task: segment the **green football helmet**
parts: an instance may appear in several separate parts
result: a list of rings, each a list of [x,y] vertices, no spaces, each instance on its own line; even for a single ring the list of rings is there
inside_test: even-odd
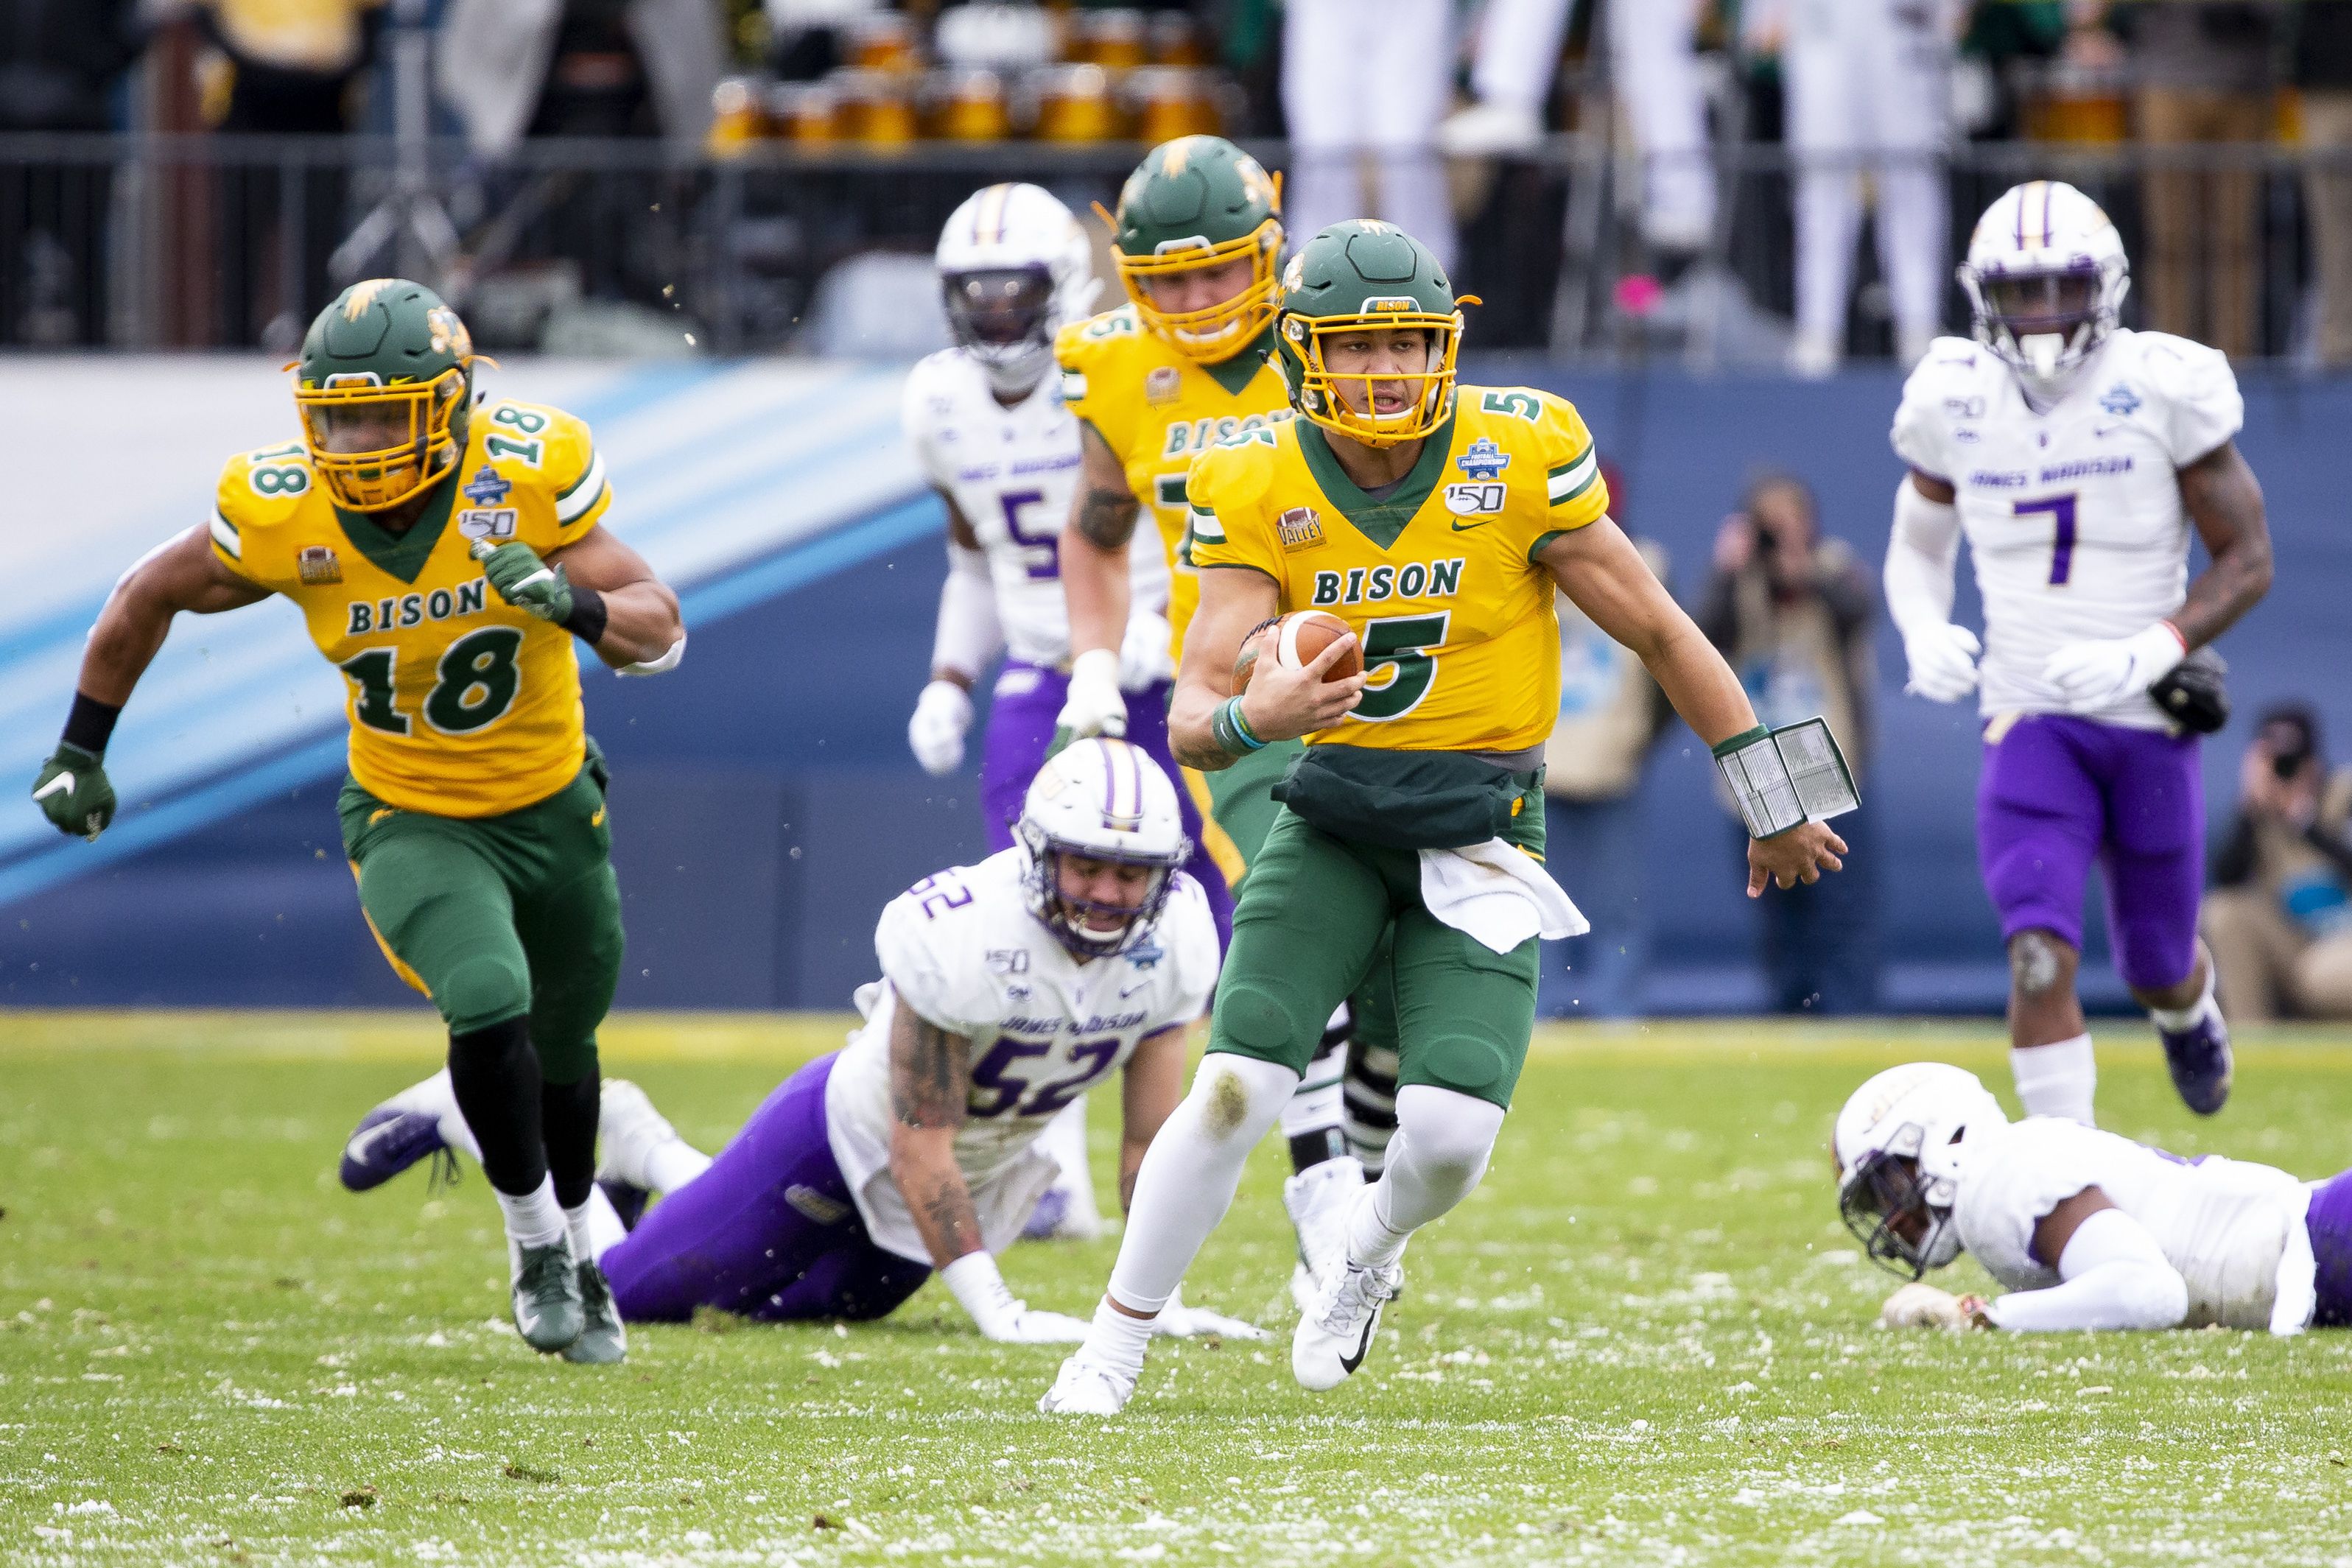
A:
[[[295,364],[297,401],[311,465],[335,502],[353,511],[380,512],[414,497],[452,470],[466,442],[475,356],[468,332],[455,312],[431,290],[406,279],[375,278],[350,285],[310,325]]]
[[[1433,252],[1402,230],[1377,220],[1350,220],[1326,228],[1291,258],[1284,273],[1276,318],[1276,353],[1293,406],[1303,418],[1369,445],[1385,446],[1427,436],[1442,426],[1454,410],[1457,352],[1465,321],[1458,306],[1478,303],[1475,296],[1457,297]],[[1422,371],[1333,371],[1328,362],[1328,344],[1341,334],[1413,329],[1427,334],[1427,364]],[[1375,389],[1393,390],[1402,382],[1408,388],[1404,404],[1387,413],[1378,411]]]
[[[1249,155],[1221,137],[1192,134],[1155,147],[1128,178],[1115,214],[1097,209],[1114,230],[1114,254],[1121,282],[1144,323],[1180,354],[1201,362],[1216,362],[1233,357],[1255,340],[1272,316],[1282,242],[1279,182]],[[1244,258],[1252,266],[1249,285],[1223,301],[1200,308],[1171,312],[1155,302],[1150,286],[1180,273],[1220,267]]]

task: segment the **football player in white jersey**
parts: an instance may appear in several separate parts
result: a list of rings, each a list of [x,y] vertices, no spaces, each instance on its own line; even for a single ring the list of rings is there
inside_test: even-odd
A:
[[[2264,595],[2273,562],[2260,486],[2234,444],[2243,406],[2224,356],[2192,341],[2117,325],[2129,272],[2117,231],[2093,201],[2063,183],[2034,181],[2005,193],[1979,221],[1958,276],[1974,307],[1975,341],[1939,338],[1905,386],[1891,440],[1912,471],[1898,487],[1885,577],[1889,611],[1904,639],[1912,693],[1945,703],[1979,692],[1984,751],[1976,810],[1980,872],[2000,919],[2011,969],[2011,1071],[2025,1110],[2092,1123],[2095,1064],[2075,988],[2085,875],[2095,856],[2102,865],[2111,938],[2121,975],[2157,1024],[2175,1085],[2192,1110],[2210,1115],[2227,1101],[2232,1057],[2213,994],[2213,964],[2197,938],[2204,819],[2197,732],[2218,728],[2224,710],[2212,656],[2190,660]],[[1984,638],[1951,622],[1958,544],[1968,539],[1985,611]],[[2186,570],[2191,527],[2212,559],[2192,583]]]
[[[909,746],[926,771],[943,776],[961,767],[973,712],[971,691],[1002,648],[1006,656],[994,684],[980,770],[982,804],[991,852],[1007,849],[1026,788],[1046,755],[1068,685],[1069,630],[1058,559],[1059,520],[1068,516],[1082,455],[1076,422],[1062,402],[1052,348],[1059,328],[1085,317],[1097,287],[1087,235],[1062,202],[1033,183],[997,183],[971,194],[946,222],[934,256],[955,346],[919,361],[904,387],[903,429],[948,515],[948,572],[940,599],[931,673],[909,722]],[[1120,653],[1120,683],[1139,719],[1129,736],[1176,778],[1163,720],[1171,675],[1168,562],[1153,551],[1130,552],[1129,622]],[[1086,1156],[1086,1112],[1076,1100],[1045,1138],[1064,1174],[1032,1215],[1030,1235],[1088,1239],[1101,1230]],[[1185,829],[1197,846],[1187,869],[1202,888],[1222,933],[1231,917],[1227,886],[1201,841],[1196,809],[1187,798]]]
[[[2010,1292],[1990,1300],[1914,1283],[1890,1297],[1882,1319],[1890,1325],[1984,1326],[2025,1332],[2220,1326],[2285,1333],[2352,1324],[2352,1172],[2309,1185],[2272,1166],[2209,1155],[2189,1160],[2062,1117],[2036,1116],[2012,1124],[1974,1075],[1946,1064],[1913,1063],[1876,1074],[1842,1109],[1834,1133],[1842,1217],[1874,1261],[1916,1281],[1968,1251]]]
[[[811,1061],[773,1092],[715,1159],[688,1146],[635,1086],[609,1080],[601,1127],[604,1158],[592,1216],[595,1250],[626,1322],[679,1322],[705,1305],[763,1320],[881,1318],[938,1271],[987,1337],[1027,1343],[1082,1340],[1084,1321],[1025,1306],[995,1265],[1055,1176],[1055,1163],[1036,1146],[1047,1124],[1076,1094],[1124,1070],[1121,1193],[1129,1192],[1146,1147],[1181,1096],[1186,1030],[1212,993],[1220,960],[1215,929],[1199,885],[1180,869],[1191,848],[1168,776],[1138,747],[1115,738],[1076,742],[1036,774],[1010,849],[923,879],[885,908],[875,936],[883,976],[857,994],[864,1022],[844,1049]],[[355,1136],[364,1183],[346,1154],[345,1185],[371,1186],[444,1146],[471,1146],[443,1073],[392,1102],[415,1124],[370,1140],[370,1122]],[[1172,1332],[1260,1337],[1254,1326],[1188,1307]]]

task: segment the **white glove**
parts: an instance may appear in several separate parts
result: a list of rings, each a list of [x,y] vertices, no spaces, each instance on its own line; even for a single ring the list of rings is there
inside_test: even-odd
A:
[[[2062,645],[2045,663],[2042,678],[2057,687],[2071,710],[2080,713],[2097,711],[2146,688],[2175,668],[2186,655],[2181,635],[2168,622],[2160,622],[2128,638],[2079,641]]]
[[[1969,1320],[1961,1309],[1958,1296],[1923,1281],[1916,1281],[1900,1287],[1884,1303],[1880,1318],[1881,1327],[1894,1329],[1922,1327],[1958,1331],[1969,1327]]]
[[[1151,1331],[1156,1337],[1191,1337],[1212,1335],[1238,1340],[1262,1340],[1269,1337],[1266,1333],[1251,1323],[1201,1308],[1190,1307],[1181,1302],[1181,1290],[1171,1298],[1153,1322]]]
[[[965,738],[974,714],[968,692],[952,681],[934,678],[922,690],[908,726],[908,742],[915,757],[926,772],[937,777],[952,773],[961,765],[965,751]]]
[[[1056,720],[1056,727],[1076,739],[1097,735],[1123,737],[1127,721],[1126,706],[1120,688],[1120,655],[1108,649],[1093,649],[1081,653],[1073,662],[1066,703]]]
[[[1934,622],[1905,636],[1904,646],[1909,673],[1906,690],[1937,702],[1949,703],[1963,700],[1978,685],[1976,660],[1981,650],[1978,637],[1965,627],[1948,622]]]
[[[1160,612],[1139,608],[1130,613],[1119,652],[1119,685],[1124,691],[1142,691],[1156,684],[1172,679],[1175,672],[1171,653],[1172,626]]]
[[[1013,1296],[992,1255],[983,1250],[963,1255],[942,1270],[942,1279],[986,1338],[997,1342],[1028,1343],[1081,1343],[1086,1339],[1089,1325],[1085,1320],[1061,1313],[1028,1308],[1025,1302]]]

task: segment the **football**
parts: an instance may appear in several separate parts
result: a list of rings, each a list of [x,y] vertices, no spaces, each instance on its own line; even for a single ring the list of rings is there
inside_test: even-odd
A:
[[[1276,656],[1285,666],[1301,668],[1318,657],[1331,643],[1353,630],[1341,619],[1325,611],[1308,610],[1288,612],[1276,622],[1273,632]],[[1349,649],[1327,671],[1327,679],[1339,679],[1362,673],[1364,665],[1360,645]]]

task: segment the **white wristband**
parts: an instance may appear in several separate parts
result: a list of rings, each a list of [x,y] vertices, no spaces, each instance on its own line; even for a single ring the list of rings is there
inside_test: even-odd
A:
[[[992,1255],[984,1249],[964,1254],[941,1270],[941,1278],[956,1299],[984,1333],[1006,1328],[1023,1309],[1023,1303],[1012,1295]]]

